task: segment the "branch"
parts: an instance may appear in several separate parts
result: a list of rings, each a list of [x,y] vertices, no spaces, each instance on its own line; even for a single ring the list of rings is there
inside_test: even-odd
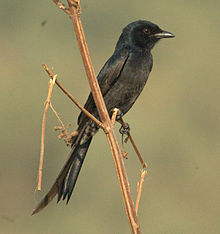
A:
[[[111,121],[114,126],[116,119],[119,109],[115,108],[113,110],[112,118],[111,116]]]
[[[57,0],[53,0],[54,3],[62,10],[69,15],[71,15],[71,13],[69,9],[65,7],[66,6]]]
[[[49,83],[49,87],[47,99],[45,103],[45,107],[42,122],[42,126],[41,141],[41,145],[40,158],[38,174],[38,181],[37,190],[41,190],[42,173],[43,167],[44,151],[45,133],[46,118],[49,105],[50,105],[50,101],[54,84],[56,80],[57,75],[53,75],[52,78]]]
[[[50,107],[51,109],[55,115],[59,123],[61,124],[62,128],[60,129],[65,130],[66,130],[65,126],[58,114],[53,107],[50,101]]]
[[[82,106],[81,105],[70,93],[56,78],[55,82],[60,89],[64,92],[77,107],[81,110],[91,119],[101,128],[104,130],[105,130],[105,128],[103,124],[90,113]],[[42,63],[42,65],[43,67],[50,77],[51,79],[54,75],[51,70],[50,70],[46,64]]]
[[[139,159],[141,163],[143,168],[146,168],[147,166],[147,165],[144,161],[134,141],[129,131],[126,133],[135,151],[138,156]],[[121,117],[119,121],[124,129],[125,127],[126,129],[126,125],[123,119]]]
[[[90,56],[85,37],[83,29],[79,15],[80,7],[80,0],[67,0],[71,13],[71,17],[75,32],[80,51],[88,79],[92,93],[101,120],[104,125],[106,130],[106,134],[112,153],[115,165],[116,170],[118,177],[123,199],[130,226],[132,233],[141,233],[140,228],[135,209],[133,201],[131,195],[127,176],[123,160],[121,151],[115,135],[113,126],[110,119],[98,84]]]
[[[140,182],[138,182],[138,187],[137,191],[138,191],[136,202],[136,214],[138,213],[138,209],[141,196],[143,185],[144,179],[147,173],[147,172],[146,170],[142,170]]]

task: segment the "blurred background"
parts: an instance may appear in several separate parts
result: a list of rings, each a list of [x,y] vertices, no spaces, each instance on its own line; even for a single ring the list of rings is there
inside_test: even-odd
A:
[[[131,111],[124,118],[130,125],[132,135],[148,166],[148,174],[145,180],[138,214],[142,233],[193,234],[220,234],[220,204],[219,200],[220,188],[219,180],[220,128],[219,82],[220,70],[219,66],[220,36],[220,1],[197,1],[161,1],[90,1],[86,0],[81,2],[82,6],[81,16],[96,74],[111,55],[123,27],[134,20],[147,19],[176,35],[176,39],[162,40],[153,50],[154,66],[146,87]],[[47,120],[42,192],[35,193],[40,150],[41,122],[48,86],[48,76],[42,68],[40,63],[45,62],[49,67],[53,67],[63,85],[83,104],[89,92],[89,88],[74,34],[71,20],[51,1],[4,1],[0,9],[0,24],[1,28],[0,45],[0,72],[1,78],[0,95],[1,125],[0,148],[1,152],[0,173],[0,233],[75,233],[79,234],[104,233],[130,233],[111,154],[104,134],[101,130],[93,141],[81,172],[73,195],[68,205],[61,201],[58,206],[54,200],[43,212],[31,217],[31,212],[51,186],[67,158],[69,150],[62,141],[57,139],[58,133],[53,131],[53,126],[58,125],[55,116],[49,110]],[[76,129],[76,121],[79,111],[56,86],[53,91],[52,104],[65,123],[72,122],[71,130]],[[136,184],[139,179],[141,166],[129,142],[126,146],[129,158],[125,162],[134,199],[136,199]]]

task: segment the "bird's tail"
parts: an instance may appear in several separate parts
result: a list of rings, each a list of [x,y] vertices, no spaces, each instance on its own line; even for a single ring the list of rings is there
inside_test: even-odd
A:
[[[78,131],[78,134],[72,146],[72,151],[71,149],[70,155],[66,163],[59,174],[55,182],[49,191],[43,199],[34,210],[32,214],[33,215],[37,213],[47,206],[50,201],[58,194],[58,199],[57,201],[58,203],[63,196],[63,201],[67,196],[67,202],[68,202],[70,198],[78,177],[81,168],[87,152],[92,139],[93,134],[92,134],[90,130],[92,128],[87,123],[82,129]]]

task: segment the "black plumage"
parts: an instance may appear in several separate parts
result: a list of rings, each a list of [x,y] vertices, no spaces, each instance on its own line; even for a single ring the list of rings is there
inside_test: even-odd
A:
[[[118,108],[123,116],[127,112],[132,106],[142,91],[146,83],[153,64],[151,50],[158,41],[162,38],[170,38],[175,36],[173,34],[162,30],[156,25],[148,21],[140,20],[129,24],[124,29],[117,43],[114,53],[105,64],[98,75],[97,79],[109,114],[111,114],[111,109]],[[67,196],[67,202],[69,201],[89,146],[93,137],[98,130],[96,124],[83,113],[80,113],[78,120],[78,135],[74,138],[69,158],[57,178],[49,192],[39,204],[33,212],[34,214],[42,210],[58,193],[58,203],[62,197],[63,201]],[[99,118],[97,110],[91,92],[84,107],[97,118]]]

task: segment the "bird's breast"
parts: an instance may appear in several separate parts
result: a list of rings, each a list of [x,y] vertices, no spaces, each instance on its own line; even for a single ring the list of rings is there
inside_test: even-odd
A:
[[[152,55],[149,53],[143,53],[138,52],[134,53],[131,53],[124,69],[123,75],[124,73],[126,77],[122,77],[130,84],[130,86],[138,90],[140,89],[140,93],[141,92],[146,83],[147,80],[152,67],[153,60],[152,59]]]

